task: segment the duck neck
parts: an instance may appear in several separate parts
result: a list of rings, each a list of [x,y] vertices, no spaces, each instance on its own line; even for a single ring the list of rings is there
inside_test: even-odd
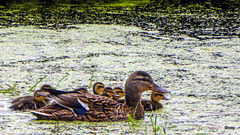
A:
[[[154,98],[152,93],[151,97],[151,101],[154,103],[159,103],[159,100]]]
[[[132,95],[134,94],[128,95],[127,93],[125,96],[125,102],[126,100],[125,104],[134,108],[137,106],[141,105],[141,94],[137,93],[137,94]]]
[[[117,101],[121,98],[119,97],[117,97],[113,96],[113,100]]]
[[[126,91],[125,100],[125,104],[130,107],[132,107],[131,114],[132,117],[136,119],[142,119],[144,116],[144,109],[141,103],[141,94],[143,93],[136,93],[134,94],[128,93],[128,95]],[[135,117],[134,115],[135,113]]]
[[[94,88],[93,93],[96,95],[100,95],[102,93],[98,93]]]

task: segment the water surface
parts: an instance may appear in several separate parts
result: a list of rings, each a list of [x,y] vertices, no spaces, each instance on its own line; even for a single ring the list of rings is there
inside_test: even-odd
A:
[[[157,125],[165,127],[167,134],[240,134],[240,128],[239,124],[240,118],[239,80],[240,40],[238,37],[231,37],[222,39],[200,40],[183,35],[179,36],[159,36],[157,31],[145,31],[135,27],[128,27],[117,25],[77,25],[64,29],[57,30],[41,29],[32,26],[24,27],[15,27],[0,29],[0,88],[4,89],[8,88],[6,84],[12,85],[17,84],[17,90],[21,95],[29,95],[33,93],[28,91],[41,77],[48,76],[34,89],[38,89],[42,84],[49,84],[60,89],[70,90],[79,86],[89,86],[92,74],[93,72],[93,82],[100,81],[104,83],[108,86],[119,86],[124,87],[125,81],[129,74],[137,70],[143,70],[148,72],[152,77],[156,83],[170,90],[172,94],[167,96],[172,99],[168,101],[162,101],[164,108],[155,112],[147,113],[144,120],[137,121],[138,127],[134,130],[129,127],[128,122],[99,123],[42,121],[36,120],[35,116],[28,112],[12,111],[8,109],[11,100],[19,95],[4,94],[0,94],[0,133],[7,134],[104,134],[140,134],[153,133],[149,115],[157,116]],[[143,94],[143,99],[148,99],[151,92],[149,91]],[[67,74],[70,74],[58,86],[57,85],[61,78]],[[145,131],[145,124],[147,128]]]

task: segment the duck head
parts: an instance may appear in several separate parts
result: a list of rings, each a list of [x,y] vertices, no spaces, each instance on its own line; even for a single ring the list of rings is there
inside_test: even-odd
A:
[[[39,94],[37,93],[42,91],[40,90],[36,90],[34,93],[34,100],[41,102],[45,100],[46,98],[46,97]]]
[[[124,90],[120,87],[115,87],[114,90],[114,92],[118,95],[120,96],[113,96],[113,98],[116,102],[117,101],[124,96],[125,96],[125,94]]]
[[[105,87],[103,91],[102,92],[101,96],[104,96],[109,98],[110,99],[113,97],[119,97],[119,95],[117,95],[111,87]]]
[[[48,97],[44,96],[42,93],[46,92],[45,89],[51,89],[53,88],[49,85],[44,85],[39,89],[41,90],[36,90],[34,93],[34,100],[40,102],[44,102],[46,104],[49,102]]]
[[[105,86],[104,84],[100,82],[96,82],[93,86],[93,93],[97,95],[101,95],[102,92]]]
[[[159,102],[161,100],[169,100],[169,99],[165,97],[163,93],[159,92],[152,92],[151,96],[151,100],[154,102]]]
[[[160,87],[154,83],[151,77],[147,72],[141,71],[137,71],[133,73],[132,73],[127,80],[125,86],[125,104],[129,106],[131,106],[135,109],[136,108],[137,115],[136,113],[135,115],[135,119],[142,118],[144,115],[144,109],[142,105],[141,104],[141,96],[144,91],[148,91],[149,90],[157,92],[167,93],[171,93],[168,91]]]

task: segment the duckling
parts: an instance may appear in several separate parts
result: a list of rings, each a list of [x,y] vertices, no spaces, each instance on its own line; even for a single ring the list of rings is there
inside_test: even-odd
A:
[[[78,88],[73,90],[79,92],[84,93],[89,93],[88,90],[82,87]]]
[[[82,93],[71,91],[68,92],[59,90],[51,89],[46,89],[48,94],[55,103],[36,110],[32,110],[31,113],[39,119],[52,120],[60,120],[73,121],[73,120],[94,122],[111,121],[120,121],[128,119],[128,114],[136,119],[142,119],[144,116],[144,109],[141,103],[141,98],[142,92],[149,90],[159,92],[166,93],[170,92],[160,87],[154,83],[151,77],[147,72],[141,71],[136,71],[130,75],[125,84],[125,104],[122,104],[103,96],[95,95],[88,93]]]
[[[110,99],[112,99],[113,97],[117,97],[116,98],[120,96],[118,95],[117,95],[111,87],[105,87],[103,91],[102,92],[101,96],[104,96]]]
[[[144,108],[144,111],[155,111],[163,107],[164,106],[160,103],[158,102],[161,100],[170,100],[164,96],[163,93],[157,92],[152,92],[151,95],[151,100],[145,100],[141,99],[141,102]],[[122,103],[126,102],[125,101],[125,99],[120,99],[118,100],[117,101],[117,102]]]
[[[164,106],[160,103],[158,102],[161,100],[169,100],[169,99],[165,97],[163,93],[159,92],[152,92],[151,95],[151,100],[142,100],[141,102],[144,107],[144,111],[155,111],[163,107]]]
[[[114,92],[118,95],[120,96],[113,96],[113,100],[117,101],[121,100],[119,99],[125,96],[125,94],[124,90],[120,87],[115,87],[114,90]]]
[[[11,103],[13,104],[25,99],[29,99],[33,100],[34,98],[34,96],[22,96],[24,97],[19,97],[12,100]]]
[[[15,99],[11,102],[13,104],[8,108],[15,110],[23,110],[25,111],[30,109],[33,110],[38,109],[48,104],[49,103],[49,99],[46,97],[39,94],[44,91],[44,89],[48,88],[49,86],[51,89],[51,86],[47,85],[43,85],[45,86],[42,86],[40,90],[35,91],[33,96],[27,96],[19,97]]]
[[[100,82],[96,82],[93,86],[93,93],[96,95],[101,95],[102,92],[105,86],[104,84]]]

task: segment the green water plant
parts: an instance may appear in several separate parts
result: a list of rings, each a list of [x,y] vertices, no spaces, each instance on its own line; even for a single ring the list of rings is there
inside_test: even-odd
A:
[[[160,128],[161,127],[157,126],[157,114],[155,117],[155,121],[154,123],[151,115],[150,116],[151,124],[153,129],[154,135],[158,134],[157,133],[157,130],[158,132]]]
[[[29,89],[29,91],[33,92],[35,90],[33,90],[38,84],[44,80],[47,76],[45,76],[42,78]],[[68,74],[67,74],[61,78],[58,82],[56,86],[57,88],[61,82],[68,76],[70,75]]]
[[[5,93],[14,94],[18,94],[18,91],[17,93],[16,88],[17,84],[13,84],[12,86],[8,84],[5,83],[6,86],[7,84],[8,88],[6,89],[2,89],[1,88],[0,93]]]
[[[149,118],[150,117],[152,129],[153,129],[154,135],[157,135],[158,130],[159,131],[161,135],[163,133],[165,135],[166,135],[166,130],[167,120],[164,125],[165,126],[157,126],[157,114],[155,117],[155,121],[153,121],[153,118],[150,114]],[[136,126],[137,127],[138,127],[137,123],[136,125],[135,114],[138,104],[137,105],[135,108],[133,118],[132,118],[130,114],[127,115],[129,123],[128,123],[130,130],[132,127],[134,131]],[[147,134],[147,126],[145,122],[145,134]]]
[[[158,121],[157,123],[157,114],[155,117],[155,121],[152,115],[148,116],[150,117],[151,124],[154,135],[157,135],[158,130],[159,132],[160,133],[158,134],[163,135],[161,134],[166,135],[166,132],[167,120],[166,121],[164,124],[165,125],[157,126]],[[145,124],[145,131],[147,134],[147,128]]]
[[[157,135],[158,130],[160,133],[160,135],[166,135],[166,132],[167,120],[163,126],[157,126],[157,115],[155,116],[155,120],[152,119],[154,119],[151,115],[149,116],[151,121],[151,125],[153,130],[154,135]],[[136,121],[135,119],[131,117],[132,116],[128,114],[127,117],[128,115],[128,119],[129,123],[128,124],[130,129],[136,130],[135,129],[135,127],[138,127],[137,123],[136,125]],[[145,134],[148,134],[147,129],[147,125],[145,122]],[[135,109],[136,111],[136,108]]]
[[[136,126],[137,126],[135,120],[136,119],[133,119],[129,114],[127,115],[129,123],[128,123],[130,130],[131,128],[132,127],[133,127],[134,130]],[[130,125],[132,124],[132,126]]]
[[[91,71],[92,73],[90,80],[89,89],[91,89],[93,80],[94,75],[94,71],[93,70]]]
[[[164,125],[165,126],[161,126],[163,131],[164,135],[166,135],[166,131],[167,123],[167,119]]]
[[[145,122],[145,134],[147,135],[147,126]]]
[[[68,73],[60,79],[57,84],[56,87],[58,87],[61,82],[68,76],[70,75]]]
[[[138,103],[134,110],[134,112],[133,119],[130,114],[127,115],[129,123],[128,123],[131,130],[131,126],[130,123],[131,123],[134,130],[136,126],[137,128],[137,125],[135,121],[136,121],[135,118],[136,108],[137,110],[138,105]]]
[[[29,91],[33,91],[34,88],[48,76],[45,76],[42,78],[29,89]]]
[[[91,74],[92,72],[89,85],[89,89],[91,89],[94,76],[94,70],[92,66],[91,67]],[[91,61],[94,55],[90,55],[89,63]]]

